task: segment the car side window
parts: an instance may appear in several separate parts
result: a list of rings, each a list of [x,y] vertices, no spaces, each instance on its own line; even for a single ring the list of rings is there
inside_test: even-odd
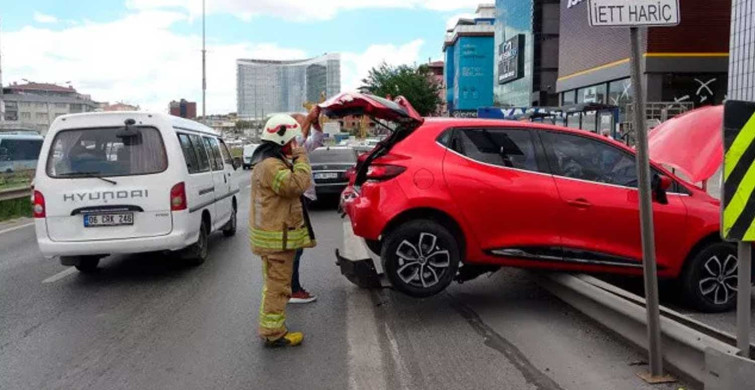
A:
[[[601,141],[586,137],[569,134],[562,134],[550,132],[543,132],[542,135],[548,154],[549,161],[554,174],[561,176],[601,183],[611,184],[636,188],[638,183],[634,156],[618,148]]]
[[[451,143],[452,149],[474,160],[484,163],[503,167],[507,167],[532,171],[538,171],[536,155],[531,133],[527,130],[499,129],[461,129],[456,131],[456,135]]]
[[[198,167],[198,172],[206,172],[211,170],[209,156],[204,144],[201,137],[197,135],[191,135],[189,136],[193,148],[197,157]]]
[[[192,145],[189,135],[180,133],[178,133],[179,142],[180,142],[182,150],[184,156],[188,171],[191,174],[199,172],[199,164],[197,158],[196,153]]]
[[[217,140],[213,138],[207,137],[202,137],[204,139],[211,162],[212,162],[213,170],[219,171],[224,169],[222,156],[221,155]]]
[[[231,166],[233,166],[233,160],[225,142],[221,139],[218,139],[220,143],[220,149],[223,159],[223,161],[227,164]]]

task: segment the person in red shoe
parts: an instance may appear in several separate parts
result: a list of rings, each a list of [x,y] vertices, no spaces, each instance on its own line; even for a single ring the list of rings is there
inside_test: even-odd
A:
[[[315,106],[308,115],[298,114],[292,114],[292,117],[301,125],[302,131],[302,135],[297,137],[297,141],[309,154],[319,147],[323,146],[324,134],[319,124],[320,107]],[[298,249],[295,256],[292,277],[292,294],[289,303],[294,304],[301,304],[314,302],[318,297],[303,288],[300,282],[299,269],[300,263],[303,253],[303,249]],[[304,207],[308,209],[310,204],[317,200],[314,178],[311,178],[311,184],[303,196],[303,201]]]

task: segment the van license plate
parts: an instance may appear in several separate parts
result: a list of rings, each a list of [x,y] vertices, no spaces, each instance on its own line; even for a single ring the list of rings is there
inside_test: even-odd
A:
[[[133,215],[132,211],[127,213],[92,214],[84,214],[84,227],[101,227],[110,226],[133,225]]]

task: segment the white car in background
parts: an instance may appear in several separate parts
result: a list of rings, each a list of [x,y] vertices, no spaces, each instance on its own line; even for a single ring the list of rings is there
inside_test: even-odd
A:
[[[248,144],[243,147],[242,159],[242,163],[243,169],[251,169],[251,159],[254,152],[259,145],[257,144]]]

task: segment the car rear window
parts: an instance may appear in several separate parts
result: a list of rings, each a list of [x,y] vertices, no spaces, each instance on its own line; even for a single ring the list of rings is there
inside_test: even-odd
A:
[[[311,163],[355,163],[357,160],[356,155],[353,149],[318,149],[310,153],[309,157]]]
[[[94,128],[65,130],[57,133],[52,143],[46,169],[48,176],[57,178],[68,177],[81,177],[93,175],[106,176],[128,176],[158,173],[167,169],[168,163],[164,145],[159,131],[151,127],[134,127],[137,131],[136,136],[122,137],[117,136],[119,128]]]

